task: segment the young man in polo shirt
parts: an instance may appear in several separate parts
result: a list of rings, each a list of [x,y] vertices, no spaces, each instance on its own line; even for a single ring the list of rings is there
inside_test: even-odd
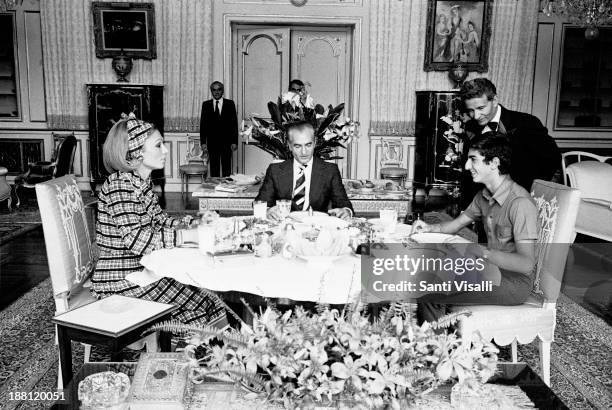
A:
[[[472,141],[465,166],[466,171],[470,171],[473,181],[485,185],[474,198],[466,210],[454,220],[438,224],[429,225],[419,220],[413,224],[413,232],[437,232],[455,234],[461,229],[475,221],[481,221],[484,225],[487,237],[487,246],[477,245],[469,247],[475,258],[481,258],[497,266],[501,273],[501,282],[490,291],[462,292],[453,292],[446,294],[428,294],[419,299],[418,317],[420,322],[434,320],[446,314],[446,304],[477,304],[518,305],[526,300],[532,288],[533,277],[532,273],[535,265],[535,244],[537,237],[537,209],[529,193],[509,177],[511,152],[510,143],[503,134],[487,133],[477,137]]]

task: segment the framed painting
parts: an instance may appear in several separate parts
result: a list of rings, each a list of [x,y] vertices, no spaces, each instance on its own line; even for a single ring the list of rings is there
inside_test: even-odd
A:
[[[151,59],[156,58],[155,21],[154,3],[134,3],[102,2],[94,1],[92,5],[96,54],[98,58],[112,57],[122,54],[132,58]]]
[[[424,71],[448,71],[454,63],[459,62],[463,63],[469,71],[484,72],[488,70],[488,51],[491,34],[491,24],[492,0],[455,1],[451,0],[428,0]]]

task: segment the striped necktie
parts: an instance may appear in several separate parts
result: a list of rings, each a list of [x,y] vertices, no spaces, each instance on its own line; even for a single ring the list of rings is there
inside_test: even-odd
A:
[[[298,175],[293,192],[293,201],[295,204],[295,209],[299,211],[303,210],[303,206],[305,201],[305,191],[306,185],[305,174],[305,170],[306,166],[300,164],[300,168],[298,171]]]

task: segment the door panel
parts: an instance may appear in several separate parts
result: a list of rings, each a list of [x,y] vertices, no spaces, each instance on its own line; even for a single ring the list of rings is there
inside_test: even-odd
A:
[[[306,83],[310,83],[309,92],[316,102],[327,108],[330,104],[335,106],[343,102],[348,102],[350,93],[349,89],[350,81],[350,59],[348,58],[350,49],[350,32],[348,28],[333,30],[320,27],[300,30],[292,30],[291,35],[291,77],[300,79]],[[348,165],[347,158],[350,153],[343,149],[339,149],[338,153],[343,159],[335,161],[344,177],[348,177]],[[350,116],[348,111],[350,104],[347,104],[343,116]]]
[[[288,28],[274,29],[262,29],[241,28],[237,29],[238,48],[238,88],[239,92],[238,103],[238,118],[247,120],[252,114],[258,114],[264,117],[269,117],[267,106],[268,101],[275,101],[289,81],[289,38],[290,34]],[[239,156],[240,172],[248,174],[259,174],[265,172],[267,165],[271,162],[272,156],[257,147],[248,145],[243,140],[239,145]]]
[[[350,94],[350,65],[351,33],[349,28],[317,27],[268,27],[267,26],[237,26],[234,32],[235,68],[238,111],[239,119],[247,119],[254,113],[268,119],[267,101],[276,101],[279,95],[287,91],[290,79],[297,78],[311,85],[308,90],[316,102],[327,108],[328,104],[336,105],[342,102],[348,102]],[[263,151],[242,141],[239,145],[239,172],[251,174],[263,173],[273,157]],[[347,157],[350,153],[343,150],[338,153],[346,158],[337,162],[344,177],[348,176]]]

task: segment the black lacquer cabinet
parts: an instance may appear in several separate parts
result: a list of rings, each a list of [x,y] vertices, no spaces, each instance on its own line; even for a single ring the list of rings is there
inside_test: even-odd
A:
[[[92,192],[95,192],[96,185],[103,182],[109,174],[104,167],[102,153],[102,147],[109,131],[115,122],[120,119],[122,113],[127,114],[133,112],[137,118],[154,124],[163,135],[164,124],[163,109],[163,86],[155,85],[87,84],[89,115],[89,136],[90,142],[89,146],[90,180]],[[162,186],[162,201],[165,182],[164,169],[154,171],[152,178],[154,183]]]

